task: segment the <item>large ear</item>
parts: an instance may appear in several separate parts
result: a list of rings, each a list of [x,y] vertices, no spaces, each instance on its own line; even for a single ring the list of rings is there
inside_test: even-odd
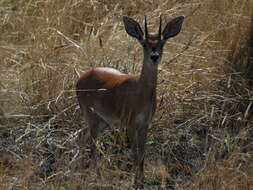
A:
[[[123,20],[126,32],[131,36],[136,38],[140,41],[144,40],[143,39],[143,36],[144,34],[138,22],[137,22],[133,19],[126,16],[123,16]]]
[[[172,20],[167,24],[162,33],[164,40],[168,40],[166,39],[176,36],[181,30],[182,24],[184,20],[184,16],[180,16],[178,17],[177,17]]]

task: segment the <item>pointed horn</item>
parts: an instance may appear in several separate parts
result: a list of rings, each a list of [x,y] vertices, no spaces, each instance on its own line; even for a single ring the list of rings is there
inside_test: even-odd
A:
[[[161,38],[161,34],[162,26],[162,16],[160,14],[160,22],[159,29],[158,33],[160,38]]]
[[[147,19],[145,15],[145,25],[144,23],[145,27],[145,37],[147,40],[148,34],[147,23]]]

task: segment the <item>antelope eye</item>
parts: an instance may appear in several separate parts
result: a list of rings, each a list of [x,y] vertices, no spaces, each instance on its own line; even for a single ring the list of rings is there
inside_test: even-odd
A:
[[[145,42],[141,45],[145,48],[147,47],[147,43]]]

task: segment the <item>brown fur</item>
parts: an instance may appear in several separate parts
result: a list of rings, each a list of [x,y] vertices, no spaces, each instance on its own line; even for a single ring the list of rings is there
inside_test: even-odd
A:
[[[123,17],[126,31],[129,35],[136,38],[143,47],[144,55],[142,70],[140,75],[135,75],[123,74],[116,70],[108,68],[96,68],[89,71],[80,77],[76,85],[78,102],[83,112],[89,127],[83,138],[85,142],[91,139],[95,139],[99,133],[107,127],[117,124],[126,126],[127,134],[131,144],[134,159],[135,175],[135,184],[137,188],[143,186],[144,174],[144,160],[145,146],[148,126],[150,125],[156,109],[157,68],[162,56],[163,48],[164,44],[168,38],[177,35],[180,31],[183,17],[179,17],[168,23],[163,32],[163,38],[159,35],[149,35],[145,26],[145,29],[146,39],[144,39],[144,34],[136,21],[128,17]],[[93,160],[95,163],[95,153],[96,146],[92,140],[93,145],[92,149]],[[145,20],[145,25],[147,27],[146,18]]]

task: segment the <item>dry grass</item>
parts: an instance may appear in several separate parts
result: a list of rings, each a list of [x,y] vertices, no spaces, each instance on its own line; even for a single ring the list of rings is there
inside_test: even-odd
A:
[[[228,0],[183,0],[179,1],[149,0],[144,1],[60,0],[37,1],[25,0],[0,0],[0,70],[0,189],[131,189],[133,177],[131,170],[131,157],[125,143],[125,138],[121,130],[108,131],[100,137],[98,146],[101,154],[98,164],[100,171],[100,178],[95,172],[88,169],[80,169],[81,159],[75,137],[85,125],[76,102],[74,84],[79,75],[90,67],[101,66],[113,67],[125,72],[138,73],[141,67],[142,51],[138,43],[129,37],[124,30],[121,19],[124,14],[142,21],[143,15],[147,15],[152,29],[156,30],[159,15],[168,20],[175,16],[186,15],[182,33],[167,43],[162,63],[159,68],[158,108],[152,127],[149,131],[145,169],[146,180],[145,189],[229,189],[242,189],[249,190],[253,188],[253,120],[252,114],[253,78],[253,0],[236,1]],[[85,158],[87,162],[89,149],[85,147]]]

